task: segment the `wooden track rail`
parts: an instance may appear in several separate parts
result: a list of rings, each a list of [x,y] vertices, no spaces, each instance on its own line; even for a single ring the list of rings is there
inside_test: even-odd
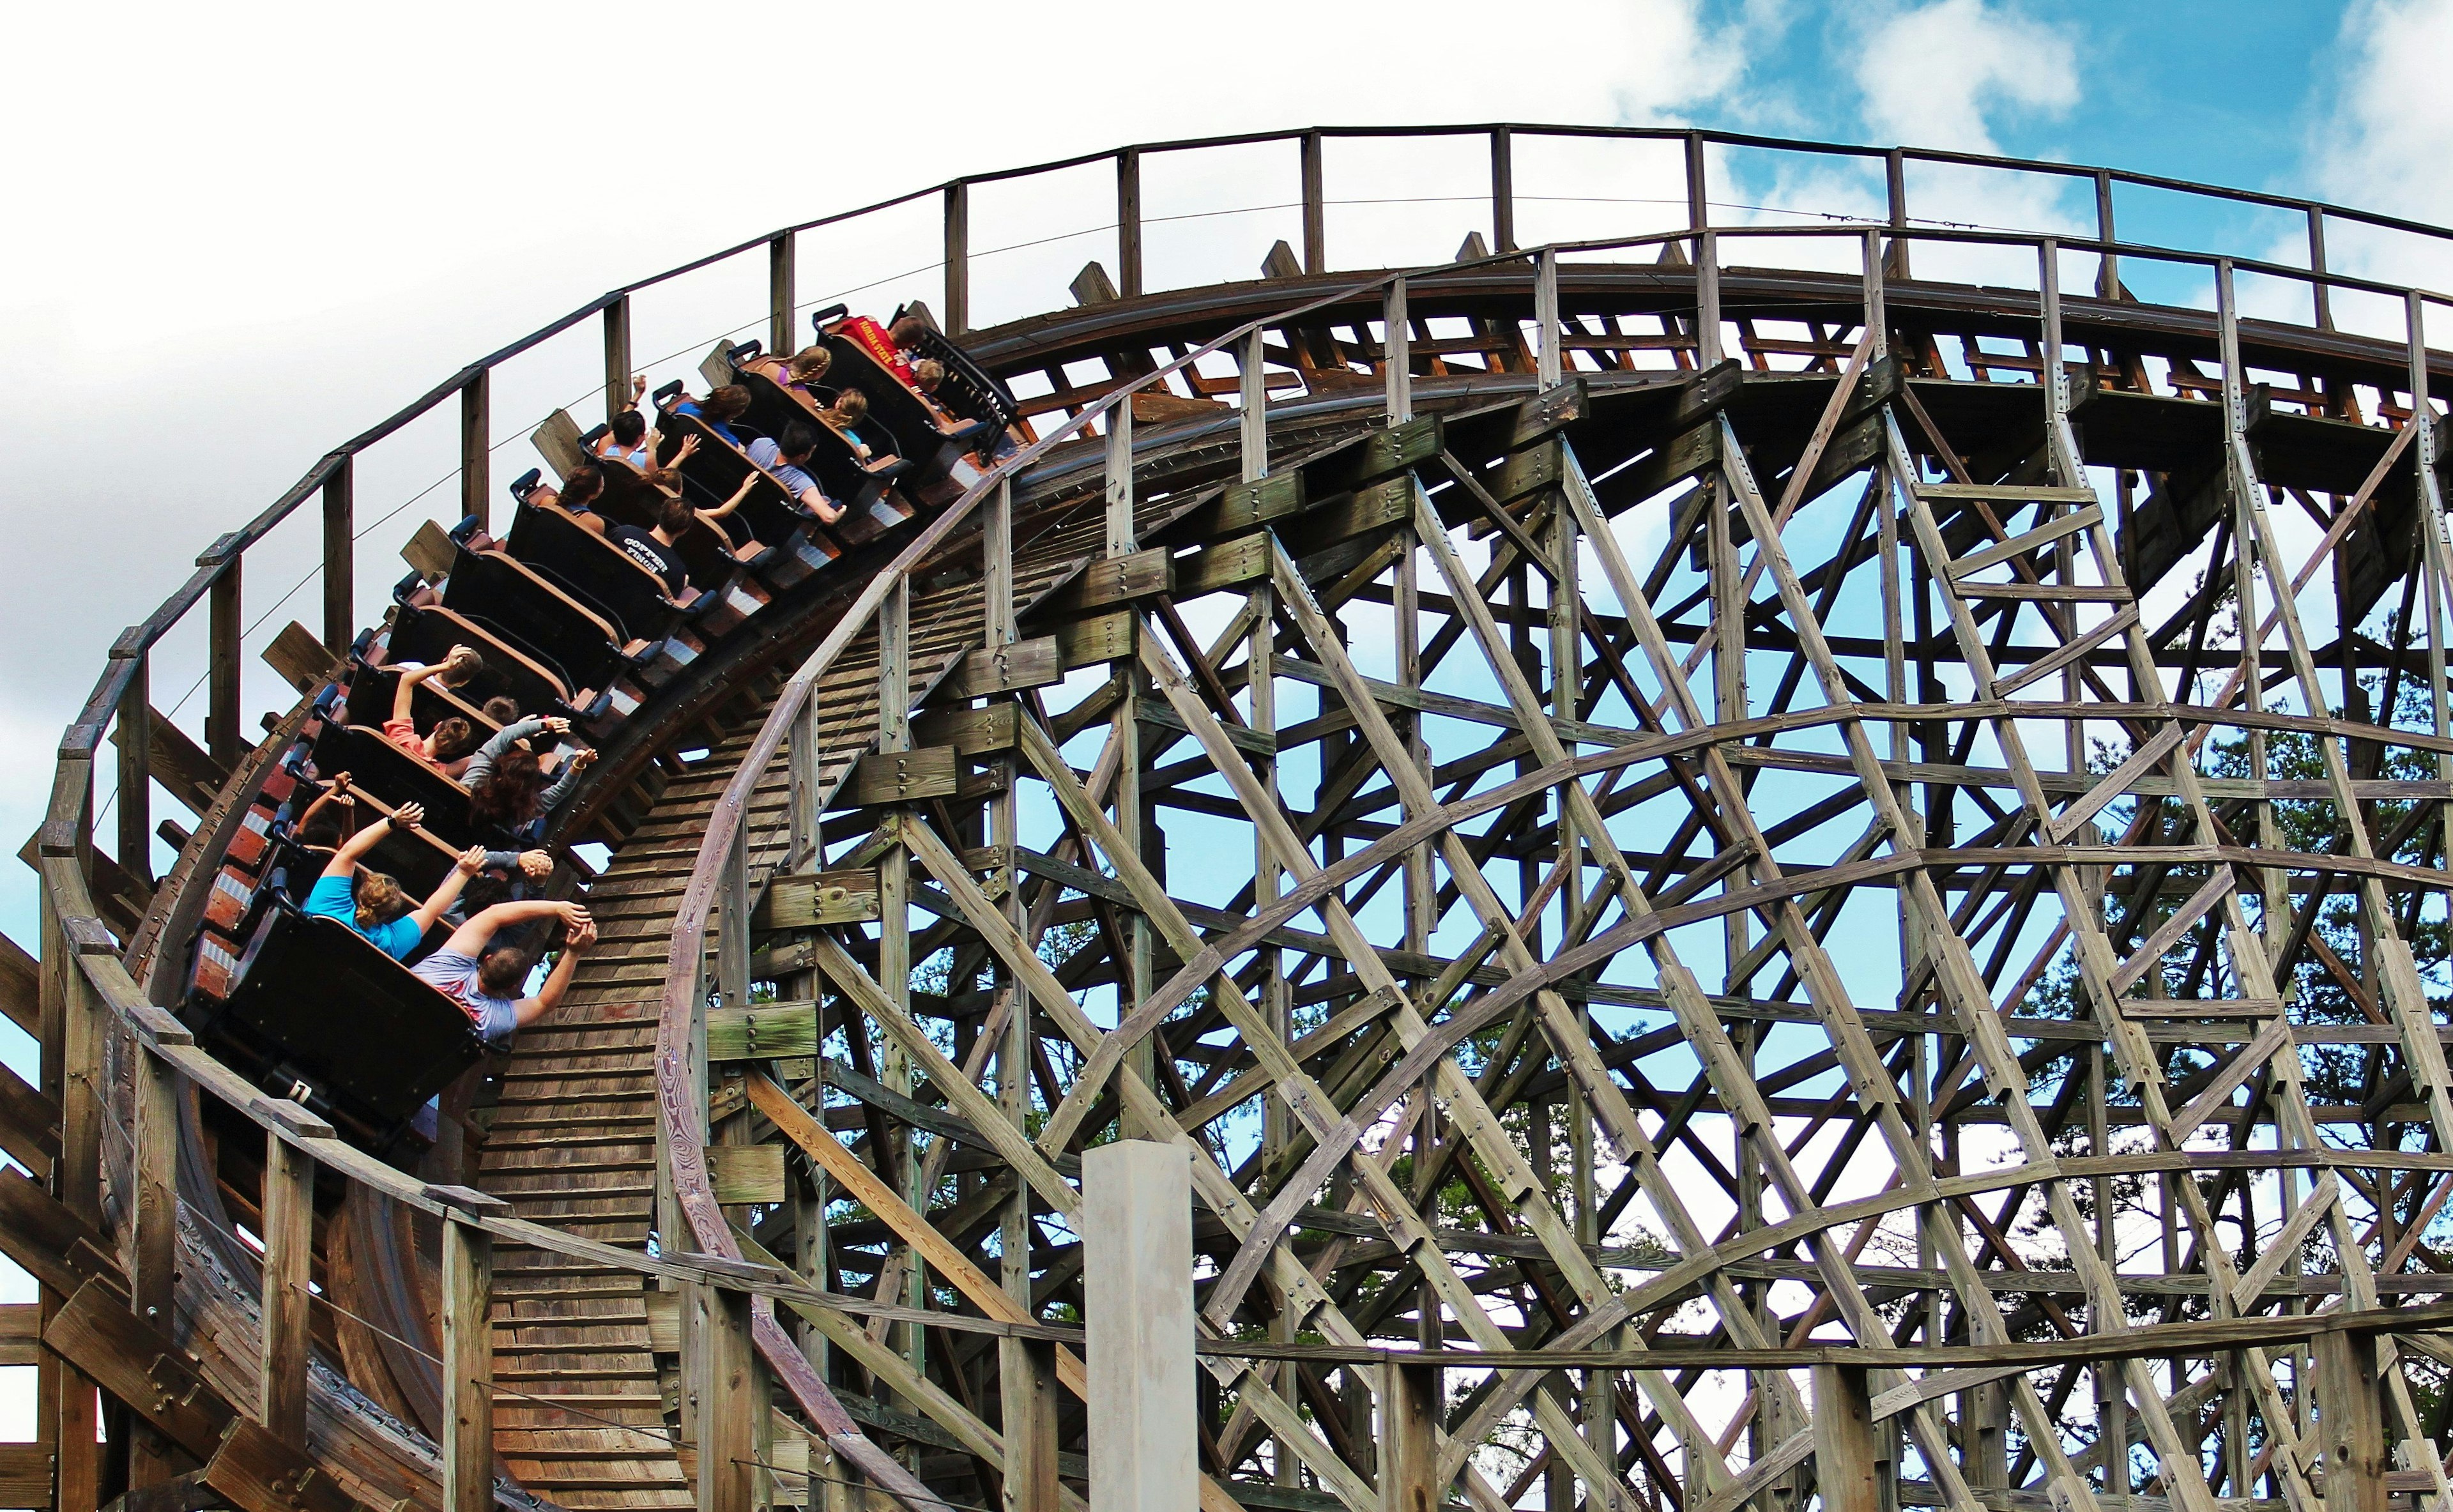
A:
[[[311,495],[322,504],[323,612],[267,654],[310,698],[354,639],[355,455],[456,396],[464,513],[490,511],[493,368],[589,319],[601,320],[608,408],[628,395],[632,296],[733,253],[768,258],[772,346],[792,336],[797,226],[591,302],[331,453],[121,642],[62,750],[34,860],[45,885],[41,957],[0,982],[44,1045],[40,1084],[1,1087],[0,1247],[37,1277],[42,1442],[0,1464],[55,1506],[880,1506],[1047,1512],[1086,1504],[1079,1154],[1108,1138],[1175,1143],[1194,1166],[1203,1508],[1468,1507],[2253,1512],[2447,1507],[2453,1101],[2442,1019],[2453,731],[2440,389],[2453,362],[2423,344],[2429,294],[2328,269],[2329,219],[2432,239],[2435,228],[2258,194],[2308,219],[2307,267],[2126,243],[2111,222],[2116,184],[2218,192],[2107,170],[1892,150],[1881,225],[1713,226],[1705,149],[1755,138],[1491,126],[1489,243],[1436,268],[1330,271],[1325,209],[1341,129],[1119,149],[1117,277],[1086,269],[1079,307],[973,331],[972,188],[1095,159],[944,185],[944,325],[1022,400],[1020,448],[967,468],[912,527],[850,554],[654,692],[608,741],[558,839],[608,847],[586,895],[605,932],[562,1010],[520,1038],[483,1099],[447,1095],[441,1141],[414,1171],[372,1158],[215,1060],[172,1011],[217,869],[309,704],[242,739],[242,559]],[[1162,153],[1277,141],[1299,157],[1304,234],[1251,284],[1166,289],[1147,271],[1140,175]],[[1516,156],[1538,135],[1612,137],[1682,154],[1690,223],[1665,234],[1517,247]],[[2012,167],[2092,183],[2093,238],[1925,226],[1907,214],[1908,164]],[[153,647],[197,607],[211,643],[201,738],[154,709]],[[2141,304],[2127,288],[2158,269],[2211,279],[2212,310]],[[2246,276],[2306,289],[2306,323],[2243,319]],[[2336,294],[2399,306],[2401,342],[2335,328]],[[153,877],[155,784],[197,819]],[[2024,286],[1935,276],[2023,258]],[[1778,239],[1815,246],[1806,269],[1754,266]],[[97,845],[96,767],[118,777]]]

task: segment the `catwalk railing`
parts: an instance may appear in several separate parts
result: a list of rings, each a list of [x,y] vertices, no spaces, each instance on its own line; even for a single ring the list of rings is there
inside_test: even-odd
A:
[[[82,1219],[101,1223],[98,1133],[109,1111],[95,1068],[105,1032],[125,1033],[135,1049],[134,1137],[141,1178],[127,1205],[131,1292],[139,1316],[169,1317],[178,1219],[173,1171],[182,1084],[211,1097],[263,1128],[277,1170],[326,1169],[442,1221],[450,1244],[445,1326],[458,1434],[444,1442],[450,1504],[474,1507],[491,1496],[485,1431],[484,1253],[497,1240],[717,1291],[718,1345],[743,1354],[754,1337],[745,1298],[753,1293],[839,1307],[867,1306],[738,1261],[698,1164],[677,1190],[702,1256],[620,1250],[503,1216],[479,1194],[428,1186],[340,1142],[299,1108],[269,1099],[201,1049],[122,962],[123,939],[95,905],[95,784],[115,735],[115,870],[140,893],[149,885],[154,758],[150,661],[164,637],[205,608],[209,693],[201,748],[225,770],[242,761],[242,571],[247,556],[313,498],[321,501],[322,646],[337,657],[354,637],[355,464],[370,448],[458,400],[461,511],[487,517],[491,494],[490,376],[502,364],[593,319],[601,321],[608,407],[628,401],[632,296],[686,274],[764,249],[768,265],[770,344],[792,344],[797,235],[942,194],[945,207],[944,324],[961,333],[970,307],[969,188],[1111,160],[1117,175],[1119,289],[1127,298],[1145,288],[1139,172],[1149,156],[1286,140],[1299,145],[1305,271],[1327,272],[1323,144],[1349,137],[1487,135],[1495,252],[1488,257],[1370,276],[1243,325],[1096,401],[988,473],[877,575],[787,686],[709,826],[673,936],[659,1074],[662,1114],[678,1155],[703,1139],[704,1098],[676,1044],[705,1003],[704,927],[718,925],[717,979],[735,991],[747,985],[744,799],[785,748],[818,677],[909,587],[908,570],[975,520],[991,564],[1018,474],[1063,443],[1103,437],[1109,509],[1131,510],[1133,396],[1222,353],[1240,362],[1244,468],[1254,477],[1266,467],[1268,392],[1261,332],[1324,310],[1378,312],[1387,416],[1402,421],[1413,410],[1406,307],[1451,277],[1528,264],[1536,388],[1555,387],[1574,367],[1560,322],[1561,258],[1681,247],[1693,269],[1693,365],[1708,368],[1723,355],[1718,287],[1730,246],[1766,238],[1854,241],[1860,250],[1865,317],[1879,324],[1886,284],[1898,281],[1913,245],[2025,248],[2035,254],[2042,330],[2057,320],[2062,253],[2098,256],[2100,297],[2118,293],[2118,266],[2129,260],[2212,271],[2224,350],[2237,353],[2236,274],[2254,273],[2304,285],[2316,325],[2329,327],[2332,292],[2344,289],[2398,301],[2407,315],[2407,411],[2428,409],[2427,307],[2453,304],[2444,295],[2327,270],[2324,228],[2333,220],[2442,240],[2447,231],[2367,212],[2111,170],[1900,149],[1883,151],[1728,135],[1500,126],[1406,132],[1327,129],[1154,144],[951,183],[774,232],[612,291],[462,369],[387,419],[330,451],[250,523],[214,542],[178,590],[112,646],[108,666],[64,739],[37,849],[45,912],[43,960],[65,1004],[59,1045],[64,1128],[58,1196]],[[1515,248],[1512,150],[1532,135],[1612,137],[1684,144],[1690,225],[1657,235]],[[1709,226],[1708,148],[1751,148],[1881,161],[1889,191],[1887,220],[1875,226]],[[2092,238],[1921,227],[1909,213],[1905,168],[1916,163],[2003,169],[2093,181],[2100,232]],[[2305,214],[2310,267],[2123,243],[2113,236],[2112,189],[2124,184]],[[824,1388],[771,1321],[753,1330],[756,1346],[814,1419],[825,1419]],[[304,1380],[305,1332],[269,1335],[267,1371]],[[899,1465],[862,1465],[917,1506],[934,1502]],[[276,1250],[303,1239],[268,1234],[268,1274],[296,1274],[304,1260]],[[718,1474],[716,1505],[739,1505],[748,1489]],[[2410,465],[2432,468],[2430,428],[2420,426]]]

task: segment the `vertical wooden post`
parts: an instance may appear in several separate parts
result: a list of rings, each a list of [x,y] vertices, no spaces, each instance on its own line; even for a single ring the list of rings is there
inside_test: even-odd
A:
[[[149,1323],[167,1332],[170,1329],[178,1246],[178,1213],[175,1185],[179,1140],[179,1076],[170,1064],[140,1042],[134,1045],[135,1117],[132,1216],[134,1262],[131,1288],[131,1309]]]
[[[1878,1456],[1867,1373],[1863,1367],[1818,1365],[1812,1369],[1813,1404],[1812,1422],[1816,1459],[1816,1480],[1825,1512],[1881,1512]]]
[[[1562,370],[1560,344],[1562,333],[1559,304],[1557,255],[1554,248],[1544,248],[1535,256],[1534,319],[1538,329],[1536,352],[1538,388],[1545,392],[1560,385]]]
[[[1189,1154],[1181,1146],[1129,1138],[1084,1152],[1084,1280],[1087,1292],[1090,1512],[1192,1512],[1198,1503]]]
[[[1266,412],[1268,400],[1265,363],[1265,328],[1256,326],[1246,337],[1241,350],[1240,431],[1242,480],[1250,483],[1267,475]]]
[[[2095,176],[2095,196],[2098,226],[2098,240],[2107,248],[2117,240],[2113,195],[2113,181],[2109,170],[2099,170]],[[2121,297],[2117,256],[2105,249],[2100,256],[2097,285],[2097,296],[2107,301]]]
[[[781,231],[768,240],[769,323],[768,348],[776,356],[788,356],[798,347],[793,327],[796,305],[796,236],[792,231]]]
[[[604,308],[603,321],[605,381],[605,409],[608,422],[632,405],[632,368],[630,306],[628,293],[614,296]]]
[[[1708,188],[1705,145],[1702,132],[1689,130],[1684,139],[1685,181],[1690,230],[1701,231],[1709,226]]]
[[[788,759],[790,788],[788,863],[791,869],[816,869],[823,853],[819,791],[822,733],[817,724],[817,699],[813,690],[795,715],[788,742]]]
[[[1889,277],[1904,281],[1909,278],[1909,255],[1905,233],[1908,223],[1905,150],[1895,147],[1887,152],[1885,160],[1885,175],[1888,219],[1894,232]]]
[[[2333,329],[2334,326],[2330,303],[2330,288],[2323,276],[2327,271],[2327,258],[2324,235],[2324,214],[2323,207],[2311,204],[2306,212],[2310,270],[2318,276],[2311,281],[2314,320],[2319,328]]]
[[[1305,272],[1321,273],[1326,270],[1325,241],[1325,202],[1322,132],[1314,129],[1303,133],[1300,139],[1301,193]]]
[[[879,751],[897,752],[909,749],[910,666],[910,585],[906,577],[893,583],[878,611],[876,634],[879,652]],[[879,942],[879,979],[890,1000],[900,1011],[909,1012],[911,959],[909,852],[900,843],[889,846],[879,859],[881,920]],[[927,1204],[919,1184],[924,1174],[914,1137],[905,1134],[884,1155],[881,1168],[909,1204],[924,1212]],[[906,1248],[900,1262],[903,1281],[897,1285],[881,1278],[879,1295],[891,1297],[899,1290],[903,1303],[918,1308],[927,1304],[925,1273],[915,1252]],[[914,1071],[907,1054],[889,1044],[881,1055],[882,1078],[893,1091],[908,1097],[916,1086]],[[926,1338],[923,1329],[898,1326],[903,1351],[916,1371],[926,1372]]]
[[[1006,1451],[1003,1512],[1056,1512],[1059,1502],[1052,1355],[1027,1341],[1002,1337],[998,1342],[998,1370]],[[1011,484],[1007,478],[986,503],[983,518],[985,642],[990,649],[1015,644],[1018,634],[1013,595]],[[1017,1128],[1027,1128],[1031,1108],[1032,1004],[1009,971],[999,967],[998,987],[1007,1018],[996,1052],[997,1101],[1002,1114]],[[1007,1298],[1035,1317],[1031,1280],[1033,1237],[1027,1186],[1020,1184],[1006,1202],[1000,1219],[1000,1283]],[[989,803],[988,838],[1010,875],[1018,833],[1018,801],[1009,779]],[[1020,888],[1008,886],[1000,903],[1007,922],[1019,931],[1027,927]]]
[[[1698,351],[1696,360],[1699,369],[1712,367],[1722,361],[1721,306],[1716,235],[1705,230],[1696,237],[1695,273],[1698,296],[1697,331]]]
[[[947,186],[944,194],[944,293],[946,308],[943,319],[945,333],[958,338],[969,328],[969,277],[967,247],[967,183],[957,181]]]
[[[2423,558],[2426,565],[2424,638],[2427,647],[2432,729],[2441,737],[2453,727],[2453,706],[2448,706],[2446,659],[2443,647],[2447,580],[2453,573],[2453,560],[2448,560],[2443,493],[2437,472],[2436,427],[2433,422],[2425,332],[2425,296],[2415,288],[2405,295],[2406,354],[2412,422],[2418,427],[2410,448],[2421,507],[2420,523],[2423,534]],[[2453,777],[2453,756],[2440,752],[2435,763],[2440,778]],[[2453,821],[2453,806],[2446,806],[2445,817]]]
[[[1387,424],[1395,427],[1412,418],[1410,382],[1410,339],[1406,279],[1401,275],[1390,282],[1384,295],[1384,330],[1383,362]]]
[[[1436,1432],[1441,1403],[1438,1366],[1393,1363],[1384,1366],[1380,1443],[1380,1512],[1437,1512],[1444,1502],[1446,1487],[1437,1482]]]
[[[243,556],[232,549],[208,593],[208,687],[207,742],[209,752],[225,766],[232,766],[248,749],[242,738],[240,714],[243,621]]]
[[[337,655],[345,653],[355,636],[354,582],[353,454],[343,454],[322,488],[323,521],[323,644]]]
[[[1144,291],[1144,249],[1139,149],[1127,147],[1116,153],[1118,221],[1119,292],[1122,297],[1132,299]]]
[[[150,656],[141,643],[141,629],[131,627],[112,648],[112,658],[130,662],[130,673],[116,708],[117,744],[116,855],[121,867],[136,880],[150,884],[151,835]]]
[[[480,368],[461,389],[461,469],[463,516],[475,516],[483,529],[489,525],[490,503],[490,370]]]
[[[1132,466],[1132,420],[1130,396],[1119,396],[1106,412],[1105,461],[1106,551],[1108,556],[1126,555],[1138,549],[1134,515]]]
[[[98,1164],[101,1108],[96,1097],[97,1046],[89,987],[77,964],[75,950],[46,890],[39,890],[38,1001],[42,1037],[41,1077],[43,1091],[62,1104],[62,1152],[53,1176],[56,1195],[82,1218],[100,1227],[101,1216]],[[99,1403],[93,1383],[46,1350],[37,1355],[43,1368],[38,1387],[36,1438],[54,1445],[55,1508],[96,1506],[101,1466],[97,1439]],[[46,1320],[67,1299],[46,1290],[43,1300]]]
[[[130,1276],[130,1306],[140,1319],[166,1332],[172,1330],[178,1249],[178,1205],[175,1187],[179,1140],[180,1078],[172,1066],[143,1041],[132,1042],[134,1111],[133,1201],[130,1204],[133,1260]],[[131,1489],[157,1485],[176,1474],[174,1445],[149,1423],[138,1421],[130,1423],[128,1475]]]
[[[764,1400],[751,1333],[751,1295],[745,1291],[711,1286],[706,1299],[705,1321],[699,1332],[702,1391],[698,1442],[698,1506],[701,1512],[754,1512],[757,1477],[757,1419],[770,1410]]]
[[[261,1194],[264,1227],[261,1374],[258,1407],[265,1427],[294,1446],[305,1447],[310,1314],[309,1300],[315,1162],[307,1152],[276,1130],[269,1131]],[[463,1225],[447,1220],[447,1233]]]
[[[2323,1496],[2328,1512],[2384,1512],[2386,1505],[2387,1445],[2382,1411],[2378,1342],[2373,1334],[2328,1331],[2315,1339],[2319,1411],[2326,1470]]]
[[[1516,243],[1513,188],[1512,128],[1504,125],[1493,129],[1490,141],[1491,162],[1493,249],[1502,252],[1515,249]]]
[[[455,1213],[446,1213],[443,1224],[443,1483],[444,1512],[489,1512],[493,1502],[492,1404],[491,1400],[492,1329],[489,1317],[492,1264],[490,1235]]]

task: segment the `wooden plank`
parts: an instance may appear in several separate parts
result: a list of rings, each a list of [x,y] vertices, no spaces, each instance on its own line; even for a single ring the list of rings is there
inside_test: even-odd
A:
[[[879,880],[875,867],[774,878],[751,914],[752,930],[806,928],[868,921],[879,917]]]
[[[938,746],[910,750],[872,752],[861,758],[844,789],[843,803],[851,806],[869,806],[953,796],[957,790],[960,764],[953,748]]]
[[[2100,523],[2102,512],[2100,506],[2091,505],[1946,564],[1945,569],[1952,578],[1962,577],[2002,563]]]
[[[200,1458],[211,1456],[221,1443],[224,1430],[241,1417],[209,1383],[193,1359],[172,1342],[168,1333],[135,1318],[110,1285],[98,1279],[80,1285],[44,1329],[43,1343],[54,1354],[70,1363],[107,1392],[130,1405],[181,1446]]]
[[[0,933],[0,1011],[27,1034],[39,1040],[41,1036],[39,994],[40,970],[35,958],[10,937]]]
[[[2125,630],[2139,619],[2133,603],[2108,618],[2102,624],[2071,640],[2055,651],[2029,664],[2012,676],[1995,679],[1992,694],[1999,699],[2077,663],[2093,650]]]
[[[447,532],[437,522],[427,520],[400,549],[400,555],[413,569],[429,582],[438,581],[449,575],[458,550]]]
[[[711,1145],[706,1150],[710,1185],[719,1205],[779,1204],[787,1199],[784,1149],[780,1144],[763,1144],[745,1145]]]
[[[1914,490],[1921,498],[1939,501],[1970,501],[2010,505],[2043,502],[2093,506],[2099,504],[2099,496],[2092,488],[2081,487],[1921,483],[1914,485]]]
[[[1718,421],[1707,420],[1670,439],[1628,471],[1627,481],[1620,496],[1635,502],[1645,499],[1716,463],[1720,456],[1720,428]]]
[[[52,1504],[53,1456],[50,1444],[42,1442],[0,1442],[0,1508],[50,1508]]]
[[[1446,444],[1442,418],[1434,413],[1371,432],[1358,443],[1329,454],[1303,469],[1307,475],[1306,488],[1315,496],[1358,488],[1388,476],[1408,472],[1437,455]]]
[[[1055,636],[1042,636],[971,652],[939,686],[940,697],[966,699],[1052,685],[1062,680],[1065,668]]]
[[[0,1365],[27,1365],[37,1363],[41,1326],[39,1303],[0,1304]]]
[[[1505,504],[1545,487],[1555,486],[1564,473],[1562,446],[1555,437],[1507,456],[1494,476],[1487,481],[1488,491],[1499,502]]]
[[[817,1005],[811,1002],[730,1006],[708,1010],[706,1017],[707,1057],[711,1062],[756,1060],[815,1055],[819,1044]]]
[[[1117,610],[1057,627],[1054,633],[1060,665],[1067,669],[1120,660],[1132,654],[1135,615],[1129,610]]]
[[[200,1512],[221,1504],[223,1497],[208,1481],[203,1470],[199,1468],[152,1486],[129,1491],[111,1504],[107,1512]],[[6,1503],[10,1505],[34,1504],[49,1505],[47,1502],[42,1503]]]
[[[1253,533],[1178,558],[1175,565],[1176,593],[1183,598],[1266,579],[1270,562],[1266,536]]]
[[[307,627],[293,620],[261,652],[262,659],[296,691],[308,695],[331,679],[340,660]]]
[[[60,1150],[59,1127],[61,1107],[5,1066],[0,1066],[0,1148],[40,1180],[48,1180],[50,1168]]]
[[[1826,1512],[1880,1512],[1885,1503],[1878,1479],[1878,1457],[1868,1371],[1857,1366],[1820,1365],[1813,1368],[1812,1429],[1816,1457],[1816,1484]]]
[[[0,1250],[45,1285],[65,1296],[75,1293],[95,1275],[109,1275],[116,1285],[116,1263],[109,1259],[112,1251],[104,1236],[21,1171],[0,1169]]]
[[[205,1466],[204,1478],[232,1504],[255,1512],[357,1512],[357,1504],[328,1473],[272,1434],[243,1416],[234,1416]]]
[[[1283,532],[1289,550],[1300,556],[1410,519],[1415,483],[1410,474],[1379,482],[1344,496],[1326,500],[1285,527]]]
[[[1199,532],[1207,536],[1226,535],[1250,529],[1269,521],[1298,513],[1305,507],[1306,489],[1303,471],[1294,469],[1228,487],[1219,501],[1207,511],[1207,517],[1200,522]]]
[[[1042,612],[1056,615],[1135,602],[1173,590],[1172,562],[1168,551],[1161,547],[1091,561],[1067,586],[1052,596]]]
[[[2081,798],[2051,820],[2046,829],[2053,844],[2063,844],[2104,807],[2126,793],[2135,782],[2156,770],[2185,736],[2184,727],[2177,721],[2166,722],[2145,744]]]
[[[582,428],[567,410],[557,409],[531,433],[531,442],[558,476],[565,478],[588,459],[581,442]]]
[[[975,708],[943,710],[916,717],[912,722],[912,738],[923,746],[947,746],[964,756],[974,756],[1012,748],[1016,742],[1017,706],[1008,701]]]

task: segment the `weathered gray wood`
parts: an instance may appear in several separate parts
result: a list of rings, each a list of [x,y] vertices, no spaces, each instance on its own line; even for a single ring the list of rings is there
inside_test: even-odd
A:
[[[1087,1151],[1084,1163],[1084,1244],[1088,1323],[1090,1512],[1193,1512],[1201,1497],[1195,1432],[1190,1175],[1187,1152],[1178,1146],[1128,1139]]]
[[[703,1362],[699,1375],[703,1395],[699,1417],[697,1502],[702,1512],[753,1512],[756,1505],[758,1421],[768,1410],[763,1375],[751,1343],[749,1293],[723,1288],[708,1288],[698,1343]]]

